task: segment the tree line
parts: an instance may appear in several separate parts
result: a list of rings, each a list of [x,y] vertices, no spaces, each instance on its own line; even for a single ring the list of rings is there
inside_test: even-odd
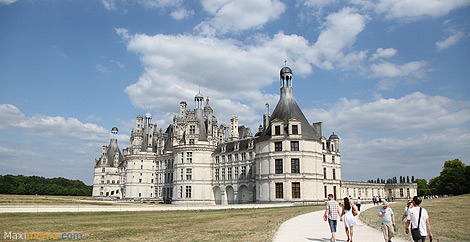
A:
[[[470,193],[470,166],[467,166],[458,159],[445,161],[444,164],[443,169],[438,176],[429,180],[429,182],[425,179],[416,179],[412,175],[411,180],[409,176],[400,176],[399,183],[417,183],[418,187],[418,196],[435,195],[447,195],[451,194],[456,195]],[[366,181],[372,183],[393,184],[398,183],[397,176],[386,180],[379,178]]]
[[[0,194],[10,194],[33,195],[43,195],[88,196],[92,196],[92,186],[88,186],[79,180],[70,180],[62,177],[54,178],[47,178],[36,176],[10,175],[0,175]]]

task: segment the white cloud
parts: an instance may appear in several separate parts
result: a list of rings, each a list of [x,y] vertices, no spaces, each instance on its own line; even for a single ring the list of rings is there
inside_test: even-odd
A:
[[[384,48],[378,48],[375,53],[371,56],[370,60],[372,61],[377,59],[380,58],[390,58],[394,56],[398,51],[396,49],[392,48],[382,49]]]
[[[469,103],[456,101],[445,97],[437,96],[429,96],[419,92],[416,92],[397,99],[391,98],[387,99],[381,98],[373,102],[365,103],[355,99],[351,100],[344,98],[340,99],[330,110],[318,109],[307,109],[305,112],[309,120],[321,120],[329,125],[345,132],[359,132],[388,133],[413,131],[422,130],[429,131],[442,130],[458,126],[470,121],[470,112]]]
[[[105,9],[110,10],[115,10],[117,9],[116,0],[101,0],[101,2],[105,8]]]
[[[237,33],[241,31],[261,27],[266,23],[272,20],[278,19],[281,14],[285,11],[285,5],[278,0],[224,0],[222,1],[206,0],[201,1],[204,10],[213,15],[213,17],[200,23],[194,29],[205,35],[213,36],[219,34],[225,34],[229,32]]]
[[[424,69],[426,62],[422,61],[412,61],[414,62],[409,62],[402,65],[398,65],[393,63],[387,62],[382,62],[378,64],[372,64],[370,67],[371,74],[369,75],[372,77],[386,78],[405,77],[409,76],[419,78],[425,78],[427,70]]]
[[[16,2],[19,0],[0,0],[0,4],[8,4],[6,5],[11,4]]]
[[[356,37],[359,33],[363,31],[369,18],[370,17],[359,14],[356,9],[346,7],[335,13],[330,14],[326,17],[326,21],[323,25],[323,29],[316,42],[311,49],[308,50],[307,57],[311,63],[323,69],[327,69],[329,70],[334,69],[334,64],[342,61],[345,55],[343,52],[345,48],[351,47],[355,43]]]
[[[411,0],[381,0],[376,6],[375,10],[379,13],[384,13],[387,19],[396,19],[413,20],[418,19],[422,17],[428,16],[433,17],[438,17],[443,16],[447,14],[451,11],[458,8],[470,5],[470,0]]]
[[[177,9],[170,14],[171,17],[177,20],[182,20],[190,17],[194,15],[194,10],[188,10],[184,8],[180,8],[178,9]]]
[[[91,123],[83,123],[75,118],[66,118],[58,116],[54,117],[36,114],[28,118],[16,107],[10,104],[0,104],[0,129],[10,129],[25,130],[28,134],[55,139],[67,139],[93,141],[106,141],[110,134],[110,132],[102,127]]]
[[[110,70],[106,67],[101,64],[96,64],[95,66],[96,70],[102,73],[107,74],[105,73],[110,73]]]
[[[118,61],[114,60],[110,60],[111,63],[115,64],[120,68],[122,69],[126,66]]]
[[[450,36],[444,40],[436,42],[436,47],[438,51],[441,51],[450,47],[453,45],[455,45],[464,35],[461,31]]]

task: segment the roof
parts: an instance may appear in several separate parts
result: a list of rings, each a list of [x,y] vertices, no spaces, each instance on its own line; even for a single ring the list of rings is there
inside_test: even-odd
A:
[[[270,118],[270,120],[278,119],[284,121],[285,124],[287,124],[289,120],[294,118],[300,120],[301,124],[301,135],[302,139],[313,140],[319,140],[319,135],[315,131],[306,118],[296,102],[293,95],[293,91],[292,87],[281,87],[281,94],[280,99],[275,108]],[[259,137],[259,141],[267,140],[271,138],[271,123],[268,127]]]

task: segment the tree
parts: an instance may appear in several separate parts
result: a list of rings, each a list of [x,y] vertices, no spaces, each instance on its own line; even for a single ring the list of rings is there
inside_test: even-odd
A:
[[[411,182],[412,183],[414,183],[415,179],[414,175],[413,177],[412,175]]]
[[[424,179],[415,179],[417,180],[413,180],[418,184],[418,195],[421,196],[429,195],[431,194],[431,190],[428,185],[427,181]]]
[[[439,177],[439,182],[437,185],[438,192],[441,194],[453,194],[457,195],[464,194],[468,189],[467,185],[469,180],[465,176],[466,170],[466,166],[458,158],[457,159],[445,161],[444,165]]]
[[[410,179],[408,175],[407,177],[407,181],[405,182],[410,183]]]

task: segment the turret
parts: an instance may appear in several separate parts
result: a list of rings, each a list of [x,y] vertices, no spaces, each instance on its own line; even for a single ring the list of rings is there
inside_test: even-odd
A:
[[[239,135],[238,130],[238,117],[234,116],[232,116],[231,121],[231,132],[230,136],[231,140],[235,140],[238,139]]]

